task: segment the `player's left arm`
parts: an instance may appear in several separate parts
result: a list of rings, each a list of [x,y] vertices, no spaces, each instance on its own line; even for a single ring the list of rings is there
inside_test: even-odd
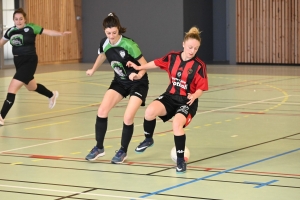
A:
[[[192,94],[190,93],[189,92],[187,98],[190,100],[186,103],[189,105],[190,105],[198,98],[203,94],[203,90],[200,89],[196,90],[196,92]]]
[[[55,30],[43,29],[42,35],[43,34],[50,36],[63,36],[71,34],[71,32],[69,31],[60,32]]]
[[[142,78],[146,72],[145,68],[144,70],[139,70],[138,74],[134,73],[132,73],[129,75],[129,79],[132,80],[138,80]],[[147,63],[147,62],[143,56],[137,61],[141,64],[140,65],[148,64]]]
[[[205,65],[201,67],[195,75],[194,79],[193,81],[196,87],[196,91],[192,94],[190,93],[189,92],[187,98],[190,100],[186,103],[189,105],[191,105],[194,101],[196,99],[200,97],[203,93],[203,91],[209,90],[208,89],[208,83],[207,78],[206,69]]]

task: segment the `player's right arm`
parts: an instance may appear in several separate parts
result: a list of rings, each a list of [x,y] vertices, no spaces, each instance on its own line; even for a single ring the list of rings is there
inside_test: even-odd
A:
[[[157,68],[159,67],[155,65],[154,61],[152,61],[148,63],[144,64],[140,66],[137,66],[137,65],[130,61],[128,61],[126,65],[129,67],[132,67],[137,70],[145,70],[150,69]]]
[[[2,38],[0,40],[0,47],[4,46],[4,44],[5,44],[10,40],[4,40],[6,39]]]
[[[105,53],[103,52],[99,54],[94,64],[92,69],[88,69],[86,72],[86,75],[91,76],[92,76],[95,71],[101,66],[106,59]]]

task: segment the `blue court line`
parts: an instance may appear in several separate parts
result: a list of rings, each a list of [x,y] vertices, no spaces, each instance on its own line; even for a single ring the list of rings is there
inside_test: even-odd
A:
[[[272,183],[279,181],[277,180],[273,180],[268,182],[263,183],[259,182],[251,182],[245,181],[245,183],[250,184],[255,184],[258,185],[253,188],[260,188],[264,186],[269,185]]]
[[[242,168],[259,163],[265,161],[278,157],[295,152],[300,150],[300,148],[293,150],[279,154],[266,158],[256,161],[246,164],[236,167],[213,174],[199,178],[195,179],[194,180],[183,183],[177,185],[153,192],[149,194],[138,197],[140,198],[144,198],[158,194],[166,191],[170,190],[186,185],[199,181],[210,178],[216,176],[232,171]]]

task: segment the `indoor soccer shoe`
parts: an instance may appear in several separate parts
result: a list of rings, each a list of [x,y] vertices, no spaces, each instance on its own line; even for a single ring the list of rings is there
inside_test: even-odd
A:
[[[0,114],[0,126],[4,126],[4,120]]]
[[[149,147],[153,146],[154,142],[153,138],[147,138],[137,146],[135,150],[136,153],[142,153]]]
[[[86,157],[85,159],[89,161],[93,161],[100,157],[105,155],[104,148],[103,149],[99,149],[99,148],[95,146]]]
[[[116,150],[116,155],[112,158],[111,163],[115,164],[119,164],[124,162],[127,157],[127,153],[126,153],[122,150],[118,150],[117,152]]]
[[[186,164],[184,159],[177,159],[176,173],[179,174],[185,173],[186,172],[186,168],[187,164]]]
[[[50,99],[49,97],[49,107],[50,109],[54,108],[54,107],[56,103],[56,101],[59,95],[58,91],[53,91],[53,95]]]

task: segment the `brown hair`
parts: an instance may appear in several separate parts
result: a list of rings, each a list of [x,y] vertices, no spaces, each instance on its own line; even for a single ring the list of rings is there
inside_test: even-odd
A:
[[[119,34],[122,34],[126,32],[126,28],[122,27],[120,23],[119,19],[115,13],[109,13],[107,17],[103,20],[103,29],[105,30],[107,28],[117,27],[119,31]]]
[[[189,31],[190,32],[185,33],[184,42],[189,39],[192,38],[190,39],[195,39],[199,41],[201,45],[201,39],[200,35],[201,31],[198,31],[200,30],[196,27],[192,27]]]
[[[22,14],[25,20],[27,19],[26,16],[26,14],[22,8],[18,8],[18,9],[14,11],[13,16],[13,20],[15,16],[15,14],[19,13]]]

